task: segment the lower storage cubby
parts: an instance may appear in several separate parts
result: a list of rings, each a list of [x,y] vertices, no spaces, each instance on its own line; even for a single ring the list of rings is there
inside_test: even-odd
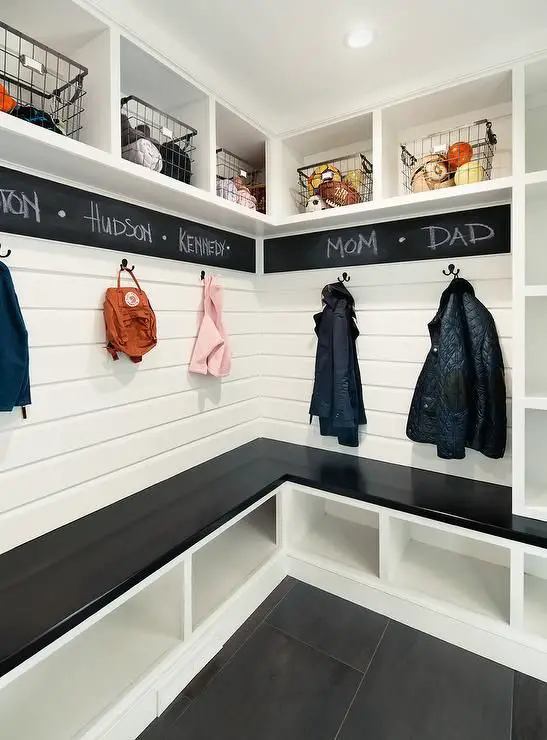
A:
[[[252,512],[207,543],[195,552],[192,557],[192,592],[193,596],[192,609],[192,624],[195,629],[210,616],[236,591],[272,556],[276,549],[276,497],[274,496]]]
[[[6,740],[69,740],[80,736],[89,729],[165,656],[180,645],[183,639],[183,574],[181,566],[177,566],[116,609],[9,684],[0,693],[0,737]],[[155,702],[150,702],[145,723],[153,720],[155,715]]]
[[[309,560],[317,561],[324,567],[328,568],[330,563],[340,566],[358,576],[379,576],[379,516],[377,512],[311,494],[295,491],[290,493],[289,526],[289,547],[291,554]]]
[[[524,561],[524,631],[547,638],[547,558],[533,555],[525,554]]]
[[[507,548],[462,535],[456,532],[415,523],[392,517],[390,521],[390,563],[387,575],[391,583],[407,592],[422,594],[437,601],[450,604],[468,611],[508,623],[510,608],[510,552]]]

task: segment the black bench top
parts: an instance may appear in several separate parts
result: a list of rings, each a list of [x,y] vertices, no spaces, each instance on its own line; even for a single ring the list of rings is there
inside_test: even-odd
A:
[[[547,524],[511,514],[511,488],[281,442],[259,438],[233,450],[29,542],[0,556],[0,677],[23,662],[274,489],[285,480],[489,534],[547,548]]]

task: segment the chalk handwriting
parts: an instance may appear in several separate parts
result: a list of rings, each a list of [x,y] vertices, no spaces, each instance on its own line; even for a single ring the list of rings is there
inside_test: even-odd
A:
[[[91,222],[91,228],[93,233],[110,235],[116,237],[123,237],[141,242],[146,242],[152,244],[152,228],[150,223],[146,224],[136,224],[129,218],[121,219],[109,216],[102,215],[98,204],[90,200],[90,215],[82,217]]]
[[[230,250],[230,246],[225,240],[215,239],[189,234],[181,227],[179,230],[179,251],[188,254],[194,254],[203,257],[211,256],[220,257],[228,257]]]
[[[31,198],[24,192],[19,192],[9,189],[0,189],[0,215],[7,215],[20,216],[26,219],[33,218],[38,223],[40,223],[40,211],[38,194],[34,191]]]
[[[327,258],[331,258],[336,253],[343,258],[347,255],[360,255],[364,248],[371,251],[373,255],[377,256],[378,251],[376,231],[372,230],[368,238],[360,233],[355,236],[345,240],[340,236],[334,239],[329,237],[327,241]]]
[[[478,242],[489,240],[495,237],[495,233],[493,228],[487,225],[479,223],[469,223],[462,226],[449,229],[439,226],[432,226],[422,227],[422,231],[428,232],[429,242],[426,247],[434,251],[441,247],[446,245],[450,247],[455,245],[467,247],[474,245]]]

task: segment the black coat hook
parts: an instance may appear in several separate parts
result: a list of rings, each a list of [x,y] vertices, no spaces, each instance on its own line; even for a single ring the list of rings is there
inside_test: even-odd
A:
[[[11,254],[11,249],[8,249],[6,254],[0,254],[0,258],[4,259],[10,256]]]
[[[130,269],[128,266],[128,260],[124,258],[121,263],[120,265],[120,269],[123,270],[131,272],[136,268],[133,264]]]
[[[350,280],[350,276],[345,272],[342,273],[342,278],[338,277],[338,282],[342,283],[345,282],[349,282]]]
[[[204,280],[205,276],[205,271],[203,270],[202,269],[200,279],[203,280]]]
[[[449,264],[448,267],[448,271],[444,270],[442,271],[444,275],[448,276],[452,275],[454,279],[458,277],[460,273],[460,269],[455,270],[455,265],[453,264]]]

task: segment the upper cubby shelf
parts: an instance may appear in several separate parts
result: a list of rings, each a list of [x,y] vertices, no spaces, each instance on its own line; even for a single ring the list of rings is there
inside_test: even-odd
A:
[[[527,65],[525,74],[526,96],[526,173],[538,173],[542,171],[547,171],[547,148],[544,144],[547,130],[547,59]]]
[[[33,1],[22,0],[6,9],[3,21],[46,47],[25,48],[25,66],[16,52],[10,58],[22,80],[43,87],[50,97],[25,99],[18,87],[20,101],[49,113],[55,102],[55,90],[61,86],[70,103],[52,113],[55,125],[37,126],[7,112],[0,112],[1,161],[5,165],[185,217],[251,235],[277,235],[430,214],[512,201],[512,71],[494,74],[279,139],[270,136],[183,76],[181,70],[140,41],[126,38],[122,30],[98,18],[70,0],[51,0],[45,21],[32,12]],[[527,101],[542,79],[539,61],[530,66],[527,76]],[[47,75],[57,69],[55,53],[73,62],[59,82]],[[13,73],[4,62],[0,62],[0,78]],[[81,81],[84,94],[75,95]]]

